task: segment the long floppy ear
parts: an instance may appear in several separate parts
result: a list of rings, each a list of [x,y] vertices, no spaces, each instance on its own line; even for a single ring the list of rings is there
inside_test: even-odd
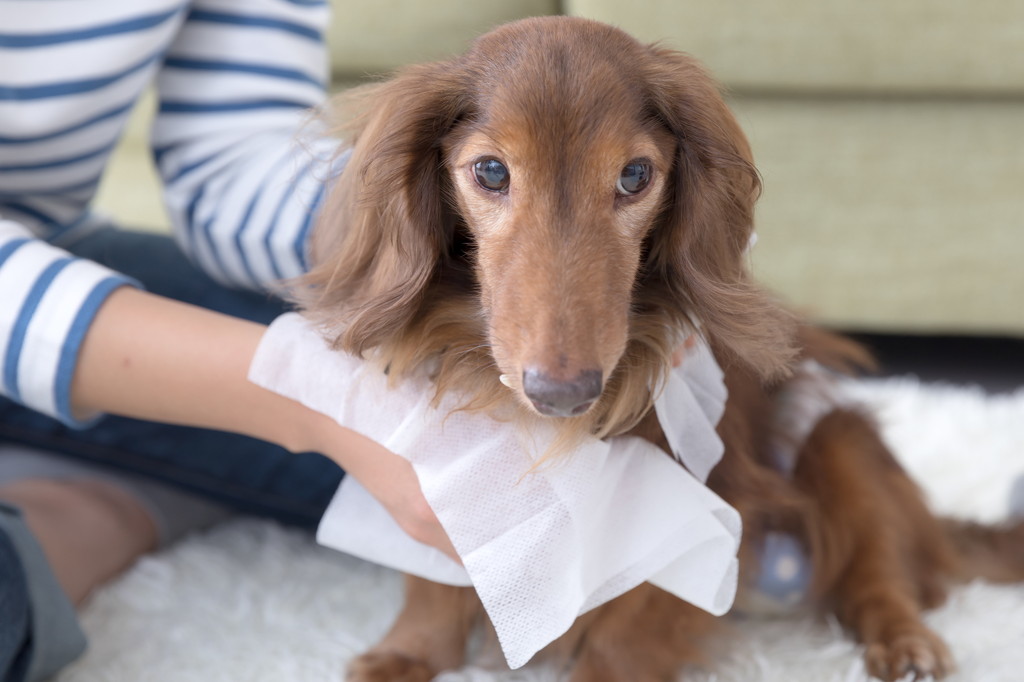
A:
[[[442,158],[441,139],[466,112],[468,99],[454,62],[411,66],[387,82],[358,89],[338,104],[341,109],[356,107],[359,112],[343,137],[353,146],[352,155],[321,212],[313,243],[313,269],[299,281],[294,294],[299,303],[316,321],[335,334],[334,345],[356,353],[400,339],[422,305],[425,291],[448,252],[454,228],[447,201],[450,192]]]
[[[677,145],[672,194],[660,223],[652,233],[646,268],[647,277],[667,287],[668,299],[683,308],[676,313],[699,321],[714,346],[768,380],[786,375],[796,354],[794,347],[795,322],[792,316],[750,280],[745,254],[753,229],[753,207],[762,186],[746,139],[719,92],[718,85],[697,61],[682,53],[654,46],[647,73],[648,102],[654,116],[672,132]]]

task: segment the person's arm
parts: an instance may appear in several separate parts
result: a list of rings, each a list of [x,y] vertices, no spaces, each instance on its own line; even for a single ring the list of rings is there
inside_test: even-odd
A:
[[[164,183],[164,197],[177,240],[194,261],[215,279],[231,286],[253,289],[273,288],[281,280],[301,275],[307,267],[307,244],[312,225],[330,178],[340,170],[336,140],[328,138],[311,111],[324,103],[329,76],[324,36],[329,10],[328,3],[260,0],[230,3],[193,0],[188,17],[168,50],[157,79],[159,103],[152,138],[154,158]]]
[[[71,404],[78,417],[101,411],[148,420],[228,430],[276,443],[294,452],[315,450],[331,458],[379,499],[410,536],[456,557],[455,552],[421,493],[418,481],[408,462],[374,442],[293,401],[260,388],[247,380],[249,364],[266,327],[166,299],[127,286],[113,292],[100,309],[81,347],[71,389]]]
[[[90,261],[78,258],[37,238],[25,226],[0,216],[0,395],[60,420],[74,428],[88,425],[74,419],[70,405],[70,385],[80,344],[96,312],[110,293],[120,287],[134,283],[131,279]]]

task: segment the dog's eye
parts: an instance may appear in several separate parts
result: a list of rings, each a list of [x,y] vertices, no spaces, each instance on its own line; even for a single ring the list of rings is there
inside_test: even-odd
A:
[[[504,191],[508,188],[510,181],[510,175],[508,170],[499,160],[492,158],[488,158],[477,161],[474,165],[475,176],[478,184],[485,189],[491,191],[500,192]]]
[[[642,159],[637,159],[628,163],[622,170],[616,186],[617,191],[621,195],[631,195],[639,193],[649,184],[652,173],[652,167],[649,161]]]

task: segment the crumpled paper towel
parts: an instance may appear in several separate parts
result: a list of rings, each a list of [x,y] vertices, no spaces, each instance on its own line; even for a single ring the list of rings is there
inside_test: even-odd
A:
[[[411,462],[425,495],[463,562],[463,568],[438,551],[408,538],[379,503],[352,478],[347,476],[322,520],[317,537],[321,544],[439,582],[474,586],[495,628],[508,664],[515,669],[567,630],[579,615],[648,581],[717,616],[731,608],[737,584],[737,552],[741,528],[739,514],[701,483],[724,451],[714,428],[722,413],[726,394],[721,373],[707,348],[700,343],[674,372],[655,407],[675,454],[694,474],[648,442],[631,436],[589,441],[577,449],[531,471],[534,460],[555,437],[554,428],[540,420],[531,432],[481,414],[454,411],[460,397],[448,395],[436,409],[430,405],[434,391],[428,379],[407,379],[394,388],[376,365],[330,348],[315,326],[293,312],[274,320],[261,342],[250,369],[250,381],[295,400],[380,443]]]

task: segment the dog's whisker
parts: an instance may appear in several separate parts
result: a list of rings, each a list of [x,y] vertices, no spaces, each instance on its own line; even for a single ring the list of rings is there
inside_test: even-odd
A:
[[[455,349],[451,349],[446,353],[450,356],[459,359],[467,358],[480,351],[484,351],[489,354],[491,350],[491,344],[478,344],[480,345],[471,346]]]

